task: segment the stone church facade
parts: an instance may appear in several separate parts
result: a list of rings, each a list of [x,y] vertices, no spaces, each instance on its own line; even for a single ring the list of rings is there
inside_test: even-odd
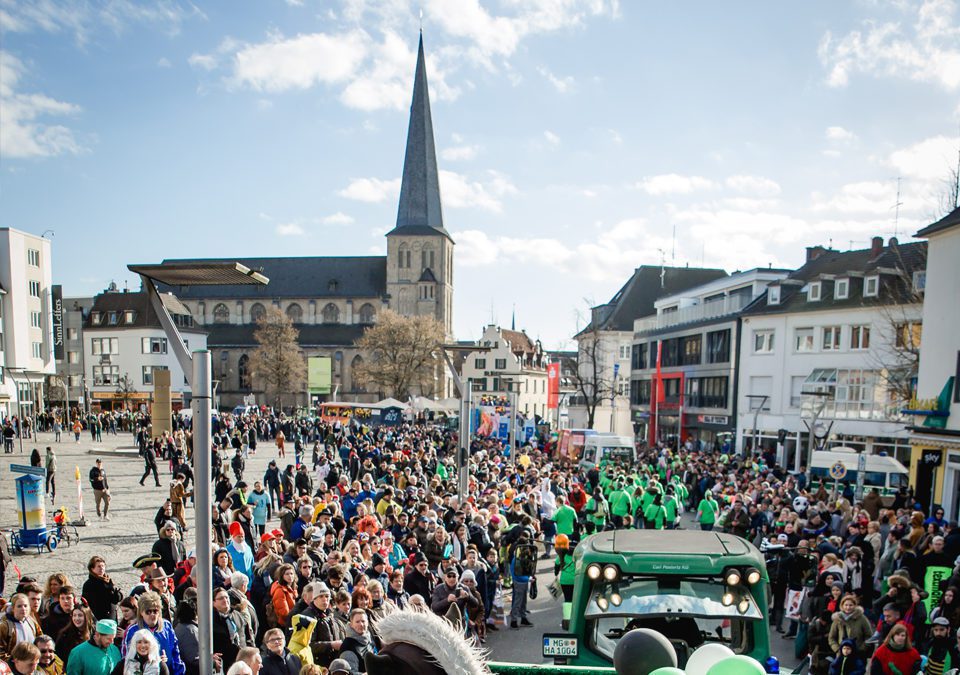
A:
[[[246,396],[257,395],[258,404],[263,401],[250,376],[249,359],[256,346],[254,335],[257,320],[271,304],[286,313],[299,331],[299,343],[306,356],[329,356],[332,361],[331,381],[338,401],[379,401],[382,392],[367,391],[355,380],[354,371],[366,356],[354,345],[366,328],[375,323],[379,314],[388,308],[404,316],[425,315],[437,317],[452,339],[454,241],[444,227],[422,37],[418,51],[396,227],[387,234],[387,256],[358,257],[289,257],[228,259],[261,271],[271,280],[267,286],[201,286],[168,288],[192,311],[195,323],[208,331],[207,343],[212,355],[214,379],[218,380],[221,407],[240,405]],[[446,373],[439,368],[433,389],[421,393],[442,398],[451,394]],[[308,404],[306,392],[296,403]],[[333,400],[333,391],[318,400]]]

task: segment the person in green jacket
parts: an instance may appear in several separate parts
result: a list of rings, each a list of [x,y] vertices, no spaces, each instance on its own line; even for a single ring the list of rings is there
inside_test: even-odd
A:
[[[610,504],[611,519],[615,528],[618,529],[623,527],[625,517],[631,514],[633,510],[633,501],[630,495],[620,482],[610,496],[609,500]]]
[[[662,499],[661,494],[657,493],[650,504],[643,513],[644,517],[644,528],[648,529],[663,530],[666,522],[667,514],[665,507],[662,504]]]
[[[698,506],[697,516],[697,520],[700,524],[701,530],[706,531],[711,531],[716,521],[720,508],[717,502],[713,499],[712,490],[707,490],[703,498]]]
[[[669,485],[667,489],[666,497],[663,504],[666,511],[666,529],[671,530],[676,528],[679,522],[680,502],[676,494],[675,486]]]
[[[574,545],[566,535],[558,534],[553,545],[557,553],[554,568],[554,573],[558,578],[563,595],[562,620],[562,629],[567,630],[572,611],[572,600],[576,575],[573,554]]]
[[[604,530],[606,526],[607,517],[609,512],[609,506],[603,495],[602,489],[598,486],[594,491],[593,495],[589,498],[584,508],[588,527],[597,532]]]
[[[122,657],[120,651],[114,643],[118,625],[112,620],[101,620],[96,623],[94,634],[91,639],[78,645],[71,650],[66,667],[66,675],[109,675]]]
[[[575,525],[577,518],[577,514],[575,510],[566,503],[566,499],[562,496],[556,496],[557,508],[551,519],[556,524],[557,534],[563,534],[569,537],[573,535],[575,531]]]

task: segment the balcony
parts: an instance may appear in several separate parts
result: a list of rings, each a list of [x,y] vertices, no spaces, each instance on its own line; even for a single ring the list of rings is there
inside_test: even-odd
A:
[[[639,334],[655,330],[718,318],[734,314],[740,311],[750,303],[755,298],[742,295],[726,296],[723,301],[718,301],[690,306],[673,311],[635,320],[634,325],[634,333]]]

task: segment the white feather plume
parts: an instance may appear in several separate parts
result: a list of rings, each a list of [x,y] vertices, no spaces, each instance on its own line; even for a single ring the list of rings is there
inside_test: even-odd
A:
[[[425,650],[447,675],[489,675],[489,670],[485,667],[486,652],[468,642],[463,635],[444,619],[432,613],[410,608],[394,612],[377,621],[377,631],[384,646],[391,643],[400,642],[411,644]]]

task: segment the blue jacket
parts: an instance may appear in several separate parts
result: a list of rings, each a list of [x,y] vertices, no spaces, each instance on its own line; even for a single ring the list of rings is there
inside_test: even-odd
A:
[[[252,580],[253,574],[254,556],[248,544],[242,552],[236,548],[232,540],[226,547],[226,549],[230,555],[233,563],[234,569],[246,575],[248,582]]]
[[[266,525],[268,509],[270,502],[270,498],[266,491],[259,493],[252,491],[247,498],[247,503],[251,505],[253,509],[253,522],[257,525]]]
[[[185,675],[185,665],[180,657],[179,643],[172,626],[167,620],[161,619],[158,629],[153,632],[159,644],[161,653],[167,655],[167,665],[171,675]],[[124,637],[122,654],[125,656],[133,635],[139,630],[147,627],[138,622],[129,627]]]

